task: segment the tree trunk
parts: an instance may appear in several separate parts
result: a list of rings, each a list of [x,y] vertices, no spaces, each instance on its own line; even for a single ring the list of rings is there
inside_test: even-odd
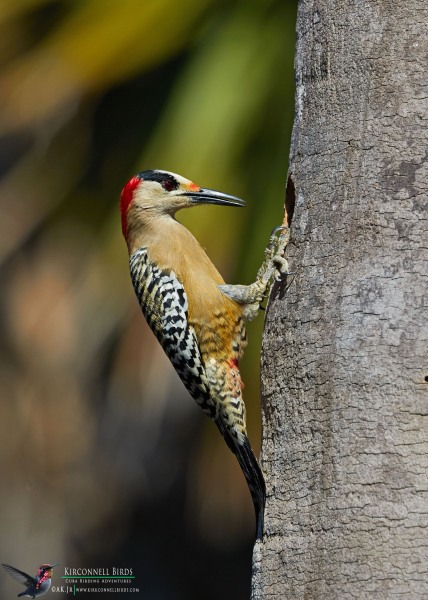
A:
[[[428,268],[427,201],[427,96],[428,5],[425,0],[301,0],[298,11],[296,60],[296,103],[287,192],[288,217],[292,219],[288,257],[293,276],[274,288],[268,312],[263,347],[262,382],[264,430],[262,460],[268,491],[265,539],[254,551],[253,599],[372,598],[428,599],[428,486],[427,467],[428,443],[427,278]]]

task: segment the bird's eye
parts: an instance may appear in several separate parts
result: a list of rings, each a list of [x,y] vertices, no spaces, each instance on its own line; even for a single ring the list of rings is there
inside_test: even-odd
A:
[[[177,189],[178,185],[177,182],[171,179],[164,179],[162,182],[162,186],[166,191],[170,192],[176,189]]]

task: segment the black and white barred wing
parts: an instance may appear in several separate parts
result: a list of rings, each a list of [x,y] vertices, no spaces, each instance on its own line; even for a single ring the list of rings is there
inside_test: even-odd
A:
[[[210,396],[208,382],[194,330],[188,322],[188,305],[187,296],[182,284],[173,272],[161,269],[149,261],[146,248],[141,248],[130,256],[130,269],[133,285],[144,316],[187,389],[195,400],[210,417],[216,419],[217,415],[217,410]]]

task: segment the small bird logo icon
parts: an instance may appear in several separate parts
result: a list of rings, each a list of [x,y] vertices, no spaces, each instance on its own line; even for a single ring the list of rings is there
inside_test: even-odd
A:
[[[43,564],[38,568],[37,575],[34,577],[10,565],[2,563],[2,567],[15,579],[27,587],[26,590],[18,594],[18,597],[29,597],[33,599],[46,593],[49,589],[51,585],[52,569],[61,563],[49,564]]]

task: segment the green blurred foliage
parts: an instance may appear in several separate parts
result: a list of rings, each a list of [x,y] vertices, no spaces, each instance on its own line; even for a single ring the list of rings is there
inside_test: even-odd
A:
[[[293,116],[294,1],[156,0],[19,0],[0,5],[1,179],[0,262],[2,271],[0,369],[2,383],[0,472],[3,483],[0,499],[1,558],[26,570],[45,560],[83,566],[133,565],[148,598],[247,598],[254,515],[249,495],[238,466],[213,427],[194,406],[144,322],[132,292],[117,206],[122,185],[137,171],[151,167],[175,171],[204,186],[220,189],[247,199],[246,209],[207,207],[177,215],[200,240],[228,282],[250,283],[256,274],[271,229],[282,222],[289,139]],[[250,435],[255,450],[260,446],[259,364],[263,315],[249,327],[250,343],[242,365]],[[1,578],[0,590],[15,591]]]

